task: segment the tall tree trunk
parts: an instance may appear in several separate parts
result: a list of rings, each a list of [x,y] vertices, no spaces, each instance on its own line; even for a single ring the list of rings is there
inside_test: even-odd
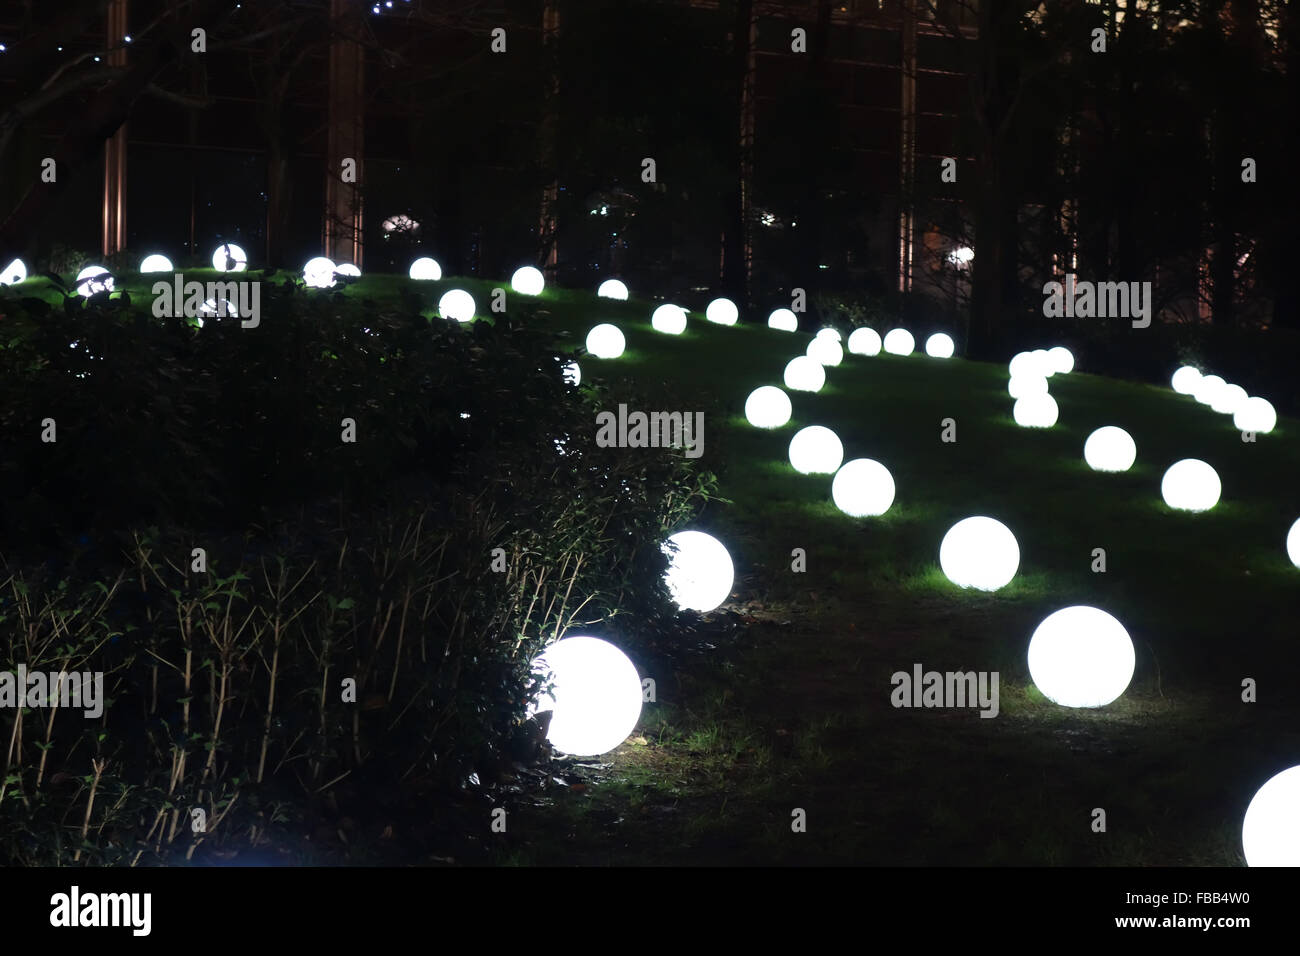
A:
[[[752,232],[750,210],[752,205],[754,105],[753,100],[756,63],[753,46],[756,23],[754,0],[737,0],[733,35],[734,75],[738,80],[737,99],[740,121],[734,157],[735,187],[729,205],[731,213],[725,234],[723,284],[729,294],[744,311],[750,304],[750,270],[752,262]]]

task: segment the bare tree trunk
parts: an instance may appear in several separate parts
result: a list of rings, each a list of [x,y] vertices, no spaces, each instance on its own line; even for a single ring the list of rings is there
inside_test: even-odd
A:
[[[743,310],[750,306],[750,272],[752,265],[752,234],[751,217],[753,174],[754,86],[756,67],[754,51],[757,23],[754,0],[737,0],[735,21],[733,31],[734,76],[739,80],[738,99],[740,126],[735,157],[737,179],[730,205],[732,213],[725,235],[723,255],[723,285]]]

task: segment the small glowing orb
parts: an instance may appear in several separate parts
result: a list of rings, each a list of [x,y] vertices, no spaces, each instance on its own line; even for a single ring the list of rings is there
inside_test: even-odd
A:
[[[328,288],[334,286],[336,281],[334,275],[336,264],[330,259],[326,257],[315,257],[308,261],[303,268],[303,278],[306,285],[310,288]]]
[[[1181,366],[1173,375],[1171,379],[1171,386],[1178,394],[1193,395],[1197,382],[1202,378],[1202,373],[1193,366]]]
[[[824,327],[817,332],[814,336],[819,338],[824,337],[828,337],[837,342],[841,342],[842,338],[841,333],[836,329],[829,327]]]
[[[1012,378],[1024,375],[1039,374],[1036,361],[1031,352],[1023,351],[1013,356],[1008,365],[1008,372]]]
[[[1057,346],[1047,350],[1047,358],[1056,373],[1063,374],[1071,372],[1075,364],[1075,359],[1070,350],[1062,346]]]
[[[1035,366],[1039,373],[1048,378],[1052,377],[1055,373],[1055,365],[1049,355],[1048,351],[1044,349],[1035,349],[1030,354]]]
[[[1056,424],[1059,413],[1058,405],[1051,395],[1046,393],[1027,394],[1016,400],[1013,410],[1013,417],[1016,423],[1022,427],[1049,428]]]
[[[581,380],[581,370],[579,364],[575,361],[571,361],[562,367],[562,375],[565,381],[570,384],[576,386],[580,384]]]
[[[166,256],[159,254],[153,254],[146,257],[141,263],[139,270],[142,274],[147,273],[173,272],[174,268],[172,263]]]
[[[903,329],[893,329],[886,334],[883,341],[883,348],[885,352],[896,355],[903,356],[911,355],[915,347],[915,340],[911,333]]]
[[[598,288],[597,293],[598,297],[604,297],[619,300],[627,300],[629,295],[628,290],[625,284],[616,278],[603,281]]]
[[[1295,566],[1300,567],[1300,519],[1297,519],[1291,527],[1288,533],[1286,541],[1286,548],[1288,556],[1291,561]]]
[[[1199,379],[1192,393],[1195,400],[1201,405],[1211,405],[1217,397],[1220,390],[1226,387],[1226,381],[1217,375],[1205,375]]]
[[[727,549],[713,536],[698,531],[681,531],[669,537],[663,548],[670,561],[665,577],[672,598],[679,608],[707,612],[714,610],[729,598],[734,578],[733,564]]]
[[[1248,399],[1248,393],[1240,386],[1233,384],[1227,384],[1219,391],[1211,405],[1212,410],[1218,413],[1228,415],[1234,415]]]
[[[1248,806],[1243,820],[1242,835],[1243,852],[1249,867],[1300,867],[1300,766],[1294,766],[1270,778],[1256,793]]]
[[[1213,508],[1218,501],[1221,493],[1221,483],[1216,471],[1212,466],[1198,459],[1185,459],[1177,462],[1167,470],[1162,480],[1161,493],[1166,505],[1172,509],[1200,512]]]
[[[219,271],[245,271],[247,267],[247,256],[242,248],[235,244],[227,243],[216,248],[212,256],[212,267]]]
[[[784,383],[790,390],[817,392],[824,386],[826,377],[823,366],[815,360],[806,356],[799,356],[789,362],[785,368],[783,376]]]
[[[889,471],[883,464],[871,459],[855,459],[846,463],[836,472],[832,485],[832,498],[837,507],[846,514],[856,517],[878,516],[884,514],[892,504],[896,491],[895,483]]]
[[[925,351],[928,356],[936,358],[951,358],[955,351],[955,345],[951,337],[945,333],[936,333],[928,337],[925,344]]]
[[[13,285],[23,281],[27,278],[28,272],[25,263],[20,259],[15,259],[8,265],[0,275],[0,284],[7,285]]]
[[[1048,394],[1049,386],[1046,378],[1034,372],[1023,372],[1013,376],[1008,383],[1008,393],[1013,399],[1018,399],[1033,395]]]
[[[940,550],[940,565],[946,577],[956,586],[994,592],[1006,585],[1013,579],[1018,568],[1020,553],[1015,536],[1004,524],[990,517],[976,516],[958,521],[942,539]]]
[[[360,269],[356,265],[349,263],[336,265],[334,272],[338,275],[347,276],[353,278],[359,278],[362,274]]]
[[[606,359],[617,358],[623,354],[625,347],[625,337],[619,328],[609,323],[605,323],[593,327],[589,332],[586,338],[586,347],[588,352],[599,358]]]
[[[680,307],[669,303],[656,308],[652,314],[651,320],[652,328],[662,333],[675,335],[683,333],[687,326],[687,313]]]
[[[806,351],[807,356],[823,366],[837,366],[843,361],[843,349],[837,341],[828,336],[817,336],[811,341]]]
[[[511,280],[511,287],[516,293],[532,296],[540,295],[545,285],[543,272],[532,266],[526,266],[515,270]]]
[[[781,389],[775,386],[761,386],[750,393],[745,404],[745,417],[751,425],[761,428],[778,428],[788,423],[792,415],[792,404],[787,394]]]
[[[734,302],[726,298],[718,298],[710,302],[706,309],[706,319],[711,322],[727,326],[736,325],[738,318],[738,310]]]
[[[1250,397],[1241,403],[1233,418],[1235,428],[1244,432],[1270,433],[1277,424],[1277,415],[1273,406],[1265,399],[1258,397]]]
[[[798,319],[794,312],[785,308],[778,308],[771,313],[768,319],[768,327],[780,331],[793,332],[798,330]]]
[[[879,355],[882,349],[882,341],[880,336],[874,329],[867,327],[859,327],[850,333],[847,344],[850,353],[872,356]]]
[[[1136,456],[1136,446],[1134,440],[1126,430],[1116,426],[1104,426],[1097,429],[1087,438],[1084,448],[1084,457],[1087,464],[1095,471],[1110,472],[1126,472],[1134,463]]]
[[[466,291],[458,289],[452,289],[441,295],[438,306],[440,315],[463,323],[471,320],[475,313],[475,303],[471,295]]]
[[[805,474],[831,474],[838,470],[843,460],[843,446],[837,435],[827,427],[814,425],[803,428],[795,434],[790,443],[789,450],[790,464],[799,472]]]
[[[1091,606],[1072,606],[1054,612],[1042,621],[1031,638],[1027,656],[1031,678],[1040,692],[1051,701],[1065,707],[1088,708],[1105,706],[1121,696],[1130,683],[1135,667],[1135,652],[1131,638],[1121,623],[1109,613]]]
[[[547,738],[557,750],[580,756],[596,756],[617,748],[633,732],[640,717],[642,698],[641,679],[635,667],[623,652],[608,642],[590,636],[574,636],[555,642],[533,662],[533,671],[553,687],[550,694],[544,688],[529,709],[530,714],[551,710],[552,715]]]
[[[91,265],[81,270],[76,279],[76,290],[79,295],[87,298],[95,294],[105,291],[111,291],[114,287],[114,281],[107,269],[101,266]]]
[[[442,269],[437,261],[429,257],[416,258],[409,270],[409,276],[412,280],[423,281],[439,281],[442,277]]]

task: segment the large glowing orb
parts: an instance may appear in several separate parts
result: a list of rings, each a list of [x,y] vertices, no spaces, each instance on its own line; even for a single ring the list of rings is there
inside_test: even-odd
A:
[[[1271,403],[1260,397],[1248,397],[1238,408],[1233,417],[1234,427],[1244,432],[1270,433],[1277,424],[1277,414]]]
[[[1198,459],[1185,459],[1177,462],[1167,470],[1162,480],[1161,491],[1164,501],[1170,508],[1195,512],[1207,511],[1217,505],[1221,492],[1221,483],[1215,469],[1207,463]]]
[[[804,474],[834,473],[838,470],[843,460],[843,446],[837,435],[827,427],[814,425],[803,428],[794,435],[789,446],[789,463],[798,471]]]
[[[607,323],[595,326],[591,329],[586,338],[586,347],[588,352],[599,358],[606,359],[617,358],[622,355],[625,348],[625,336],[617,326]]]
[[[166,256],[159,254],[151,254],[142,260],[139,270],[142,274],[153,273],[173,272],[174,268],[172,263]]]
[[[1104,426],[1092,432],[1086,440],[1084,448],[1084,458],[1089,467],[1096,471],[1111,472],[1126,472],[1134,463],[1136,456],[1136,445],[1130,434],[1119,426]]]
[[[925,351],[928,356],[936,358],[951,358],[955,351],[955,344],[950,336],[945,333],[935,333],[927,338],[925,345]]]
[[[232,243],[226,243],[216,248],[212,256],[212,267],[219,271],[234,272],[245,271],[247,267],[247,255],[241,247]]]
[[[1300,867],[1300,766],[1294,766],[1270,778],[1256,793],[1248,805],[1243,821],[1242,832],[1243,851],[1248,867]]]
[[[466,291],[458,289],[452,289],[442,295],[438,304],[439,313],[444,317],[463,323],[473,319],[475,312],[475,303],[472,296]]]
[[[1196,368],[1192,366],[1181,366],[1173,375],[1171,379],[1171,386],[1178,394],[1192,395],[1203,374]]]
[[[888,469],[880,462],[870,459],[855,459],[846,463],[836,472],[832,485],[832,498],[837,507],[846,514],[856,517],[878,516],[884,514],[892,504],[896,491],[895,483]]]
[[[738,310],[734,302],[726,298],[718,298],[710,302],[706,309],[706,319],[711,322],[727,326],[736,325],[738,318]]]
[[[652,328],[662,333],[675,335],[683,333],[687,326],[687,312],[677,305],[665,304],[656,308],[652,314],[651,320]]]
[[[1049,393],[1027,394],[1016,401],[1013,407],[1013,417],[1017,424],[1023,427],[1050,428],[1056,424],[1059,413],[1058,405]]]
[[[868,327],[859,327],[850,333],[847,344],[850,353],[872,356],[878,355],[882,349],[882,340],[878,332]]]
[[[1014,399],[1018,399],[1033,395],[1046,395],[1049,391],[1049,385],[1047,379],[1038,373],[1021,373],[1011,377],[1008,383],[1008,393]]]
[[[812,339],[807,348],[806,355],[823,366],[838,366],[843,361],[843,350],[839,342],[828,336],[817,336]]]
[[[946,577],[956,586],[994,592],[1007,585],[1014,577],[1019,565],[1020,554],[1016,538],[1009,528],[995,519],[983,516],[974,516],[959,521],[945,534],[940,547],[940,565]]]
[[[839,331],[831,327],[824,327],[815,332],[815,338],[828,337],[837,342],[842,342],[842,336]]]
[[[439,281],[442,277],[442,271],[438,262],[430,257],[420,257],[415,260],[410,267],[408,275],[412,280],[423,281]]]
[[[303,268],[303,279],[308,288],[328,288],[334,286],[336,282],[334,275],[336,268],[334,261],[326,257],[315,257],[308,261]]]
[[[1240,385],[1228,384],[1219,390],[1211,405],[1212,410],[1219,414],[1234,415],[1245,403],[1248,399],[1248,393]]]
[[[88,297],[104,291],[112,291],[114,287],[114,281],[107,269],[102,266],[90,265],[81,270],[76,279],[76,292],[83,297]]]
[[[823,365],[808,356],[798,356],[786,365],[783,375],[783,380],[788,389],[800,391],[817,392],[824,386],[826,377]]]
[[[1064,374],[1073,371],[1075,363],[1075,358],[1069,349],[1063,346],[1057,346],[1047,350],[1047,357],[1055,373]]]
[[[679,608],[707,612],[715,609],[729,598],[734,578],[734,567],[728,551],[715,537],[699,531],[682,531],[670,536],[663,549],[671,561],[664,578],[673,599]]]
[[[543,689],[536,702],[529,707],[529,714],[552,710],[548,739],[557,750],[580,756],[596,756],[615,749],[633,732],[640,717],[642,698],[641,679],[634,666],[624,653],[608,642],[589,636],[572,636],[552,644],[533,664],[533,669],[552,689],[550,693]]]
[[[615,279],[609,279],[602,282],[598,288],[597,292],[597,296],[619,300],[627,300],[629,296],[628,290],[626,286],[622,281]]]
[[[794,312],[785,308],[778,308],[771,313],[768,319],[768,327],[780,331],[793,332],[798,330],[798,319]]]
[[[1220,390],[1228,385],[1224,379],[1216,375],[1204,375],[1198,381],[1194,387],[1192,394],[1195,400],[1201,405],[1211,405],[1217,397]]]
[[[1042,621],[1031,638],[1028,649],[1028,666],[1033,683],[1043,695],[1058,705],[1075,708],[1102,707],[1116,700],[1128,686],[1135,668],[1135,652],[1131,638],[1121,623],[1109,613],[1091,606],[1071,606],[1055,612]]]
[[[536,296],[541,294],[545,285],[544,274],[538,269],[531,266],[525,266],[516,270],[512,276],[511,283],[512,290],[522,295]]]
[[[745,417],[752,426],[763,428],[778,428],[788,423],[792,415],[792,404],[787,394],[781,389],[775,386],[762,386],[752,391],[745,403]]]
[[[915,346],[915,340],[911,333],[904,329],[899,328],[888,331],[883,341],[883,350],[888,353],[901,356],[907,356],[913,353]]]

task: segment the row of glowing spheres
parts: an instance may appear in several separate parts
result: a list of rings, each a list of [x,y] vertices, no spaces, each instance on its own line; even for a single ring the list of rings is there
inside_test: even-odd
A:
[[[1193,366],[1182,366],[1172,375],[1171,386],[1177,393],[1192,396],[1197,403],[1211,408],[1214,412],[1232,416],[1234,427],[1243,432],[1270,433],[1277,424],[1277,414],[1272,404],[1262,397],[1250,396],[1243,387],[1226,382],[1221,376],[1203,373]]]

